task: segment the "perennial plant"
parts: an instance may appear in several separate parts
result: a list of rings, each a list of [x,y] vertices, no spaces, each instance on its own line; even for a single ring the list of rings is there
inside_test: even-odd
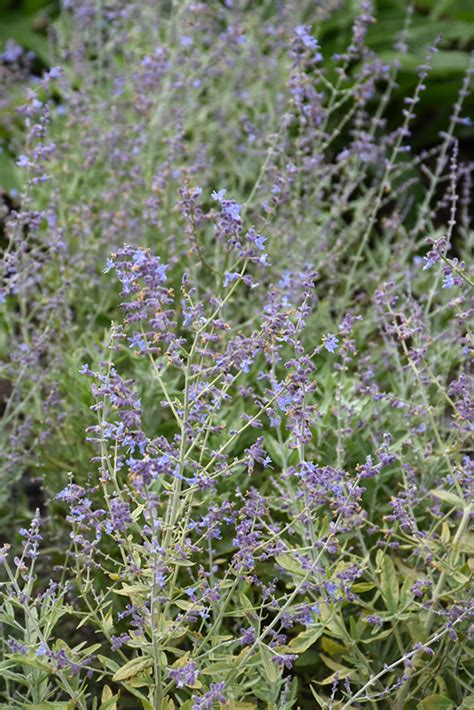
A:
[[[107,2],[65,0],[51,38],[52,68],[29,82],[21,106],[7,112],[22,188],[3,196],[2,367],[3,418],[0,496],[3,518],[0,554],[0,696],[3,708],[159,709],[422,708],[474,708],[472,650],[473,503],[471,326],[473,277],[468,262],[473,236],[470,211],[473,165],[468,153],[469,118],[464,114],[474,63],[468,60],[448,122],[436,143],[418,152],[411,149],[412,129],[443,37],[420,49],[417,80],[393,129],[392,99],[407,44],[411,13],[394,38],[393,59],[386,63],[366,46],[366,33],[377,18],[371,1],[360,1],[347,47],[328,57],[317,35],[341,2]],[[11,43],[1,59],[8,80],[23,78],[29,59]]]

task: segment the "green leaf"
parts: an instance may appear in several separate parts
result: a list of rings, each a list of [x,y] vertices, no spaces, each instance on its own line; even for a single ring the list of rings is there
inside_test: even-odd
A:
[[[241,604],[242,608],[238,613],[249,619],[257,619],[258,617],[256,613],[255,609],[253,605],[243,592],[239,594],[239,600]]]
[[[34,30],[34,19],[20,11],[3,12],[0,24],[0,46],[4,44],[8,39],[12,39],[24,48],[32,51],[46,64],[48,64],[48,39]]]
[[[137,675],[153,665],[152,659],[147,657],[145,658],[142,657],[133,659],[117,670],[113,676],[112,680],[117,682],[127,680]]]
[[[149,588],[145,585],[140,584],[132,585],[123,584],[121,588],[113,590],[116,594],[130,597],[135,596],[141,594],[145,594],[149,593]]]
[[[438,694],[434,694],[429,696],[424,699],[417,705],[420,710],[447,710],[454,707],[454,703],[450,699],[443,695]]]
[[[382,562],[382,567],[380,577],[381,592],[386,604],[387,610],[393,613],[398,609],[399,593],[398,579],[395,567],[390,557],[384,555]]]
[[[431,495],[432,495],[458,509],[462,509],[466,506],[466,502],[454,493],[440,489],[436,489],[431,491]]]
[[[229,658],[225,660],[217,661],[204,668],[201,672],[203,674],[212,676],[221,674],[221,673],[229,671],[231,667],[233,661],[233,657],[229,657]]]
[[[393,635],[393,630],[394,629],[390,628],[378,633],[376,633],[368,638],[362,639],[359,640],[360,643],[367,644],[373,643],[373,642],[387,637]]]
[[[3,151],[0,148],[0,189],[6,190],[19,189],[20,185],[13,160]]]
[[[73,701],[63,702],[45,702],[40,703],[36,704],[32,704],[25,706],[25,710],[74,710],[75,704]]]
[[[412,615],[408,618],[407,627],[411,637],[414,644],[419,643],[425,643],[427,640],[427,635],[425,626],[424,619],[416,618]]]
[[[284,467],[285,457],[284,449],[285,445],[281,446],[277,439],[266,432],[264,435],[264,439],[265,447],[273,461],[280,467]]]
[[[338,670],[329,676],[325,678],[321,681],[312,681],[319,685],[326,685],[333,684],[336,678],[340,680],[345,678],[354,674],[354,670],[341,666],[340,670]]]
[[[305,573],[301,565],[295,558],[288,554],[282,554],[275,557],[276,561],[284,570],[296,575],[300,576],[304,576]]]
[[[375,588],[375,584],[367,582],[359,582],[361,583],[356,583],[351,587],[351,591],[355,592],[356,593],[363,593],[371,590]]]
[[[36,669],[41,670],[47,673],[51,673],[51,668],[48,663],[39,659],[36,655],[32,656],[21,654],[11,654],[10,658],[14,659],[19,665],[25,665]]]
[[[262,645],[260,648],[260,654],[263,666],[264,673],[268,681],[273,684],[277,682],[279,678],[280,674],[277,665],[273,662],[272,658],[273,658],[271,651],[267,647]]]
[[[453,75],[462,75],[468,67],[469,63],[469,53],[460,51],[440,51],[432,58],[432,69],[430,73],[430,77],[443,78]],[[390,64],[393,61],[399,61],[401,70],[411,74],[415,74],[419,66],[424,63],[423,56],[412,54],[400,55],[398,52],[388,51],[379,53],[380,60]]]
[[[117,710],[117,702],[119,698],[120,694],[114,695],[113,692],[108,685],[105,685],[102,691],[101,700],[101,704],[98,710]]]
[[[301,632],[287,644],[278,648],[278,652],[301,654],[307,651],[321,636],[323,632],[323,627],[320,625],[314,628],[308,628]]]
[[[324,651],[330,655],[335,655],[347,653],[349,649],[345,646],[327,637],[323,637],[321,642],[321,646]]]
[[[115,672],[119,669],[119,666],[117,662],[107,657],[100,654],[97,655],[99,659],[104,665],[108,670]]]

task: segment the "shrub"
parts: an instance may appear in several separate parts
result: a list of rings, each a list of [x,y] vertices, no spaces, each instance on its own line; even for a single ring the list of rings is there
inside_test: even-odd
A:
[[[471,704],[469,640],[472,635],[472,502],[470,330],[472,276],[465,264],[473,240],[469,212],[472,166],[460,154],[456,131],[468,123],[463,112],[473,68],[468,67],[439,143],[416,153],[410,149],[411,127],[439,47],[436,39],[417,69],[417,81],[394,128],[386,114],[399,72],[398,61],[382,61],[364,42],[374,19],[370,3],[362,3],[346,48],[329,57],[315,35],[306,7],[275,4],[191,3],[174,8],[147,3],[98,6],[84,1],[62,11],[55,42],[61,61],[32,85],[18,113],[25,131],[16,130],[18,170],[24,174],[24,188],[6,202],[3,298],[5,413],[1,502],[5,514],[0,618],[3,632],[0,691],[5,707],[18,708],[328,708],[445,708]],[[10,529],[24,519],[16,537]]]

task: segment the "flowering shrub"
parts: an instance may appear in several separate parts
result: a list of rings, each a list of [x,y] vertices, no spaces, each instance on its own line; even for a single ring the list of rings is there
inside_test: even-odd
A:
[[[361,2],[348,47],[329,57],[318,41],[318,27],[332,11],[281,4],[191,3],[157,9],[154,3],[64,3],[53,47],[62,61],[30,86],[17,118],[17,166],[24,175],[22,192],[5,199],[2,300],[4,417],[0,503],[3,507],[0,696],[8,708],[186,708],[437,708],[472,707],[469,643],[473,634],[471,531],[474,470],[469,448],[472,433],[471,304],[472,276],[466,263],[472,239],[470,208],[472,168],[457,139],[474,64],[469,66],[439,143],[417,154],[410,149],[411,127],[441,41],[435,38],[418,65],[418,81],[393,131],[385,113],[397,81],[398,62],[383,63],[365,44],[366,31],[375,20],[370,2]],[[397,37],[399,56],[408,49]]]

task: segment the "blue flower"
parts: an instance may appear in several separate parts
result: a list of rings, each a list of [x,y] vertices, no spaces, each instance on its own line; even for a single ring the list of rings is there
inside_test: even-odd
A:
[[[237,280],[240,276],[241,275],[237,272],[225,272],[224,287],[225,287],[229,286],[229,284]]]
[[[211,194],[211,198],[219,202],[222,202],[226,193],[226,189],[222,189],[218,191],[219,192],[213,191]]]
[[[42,642],[37,650],[36,654],[39,656],[41,656],[45,655],[48,651],[49,650],[47,644],[44,642]]]
[[[324,346],[327,351],[331,353],[335,352],[338,346],[339,342],[338,338],[334,335],[332,334],[328,334],[324,336],[323,335],[323,340]]]
[[[17,161],[17,166],[22,167],[27,167],[31,164],[30,163],[27,156],[23,155],[20,155]]]

